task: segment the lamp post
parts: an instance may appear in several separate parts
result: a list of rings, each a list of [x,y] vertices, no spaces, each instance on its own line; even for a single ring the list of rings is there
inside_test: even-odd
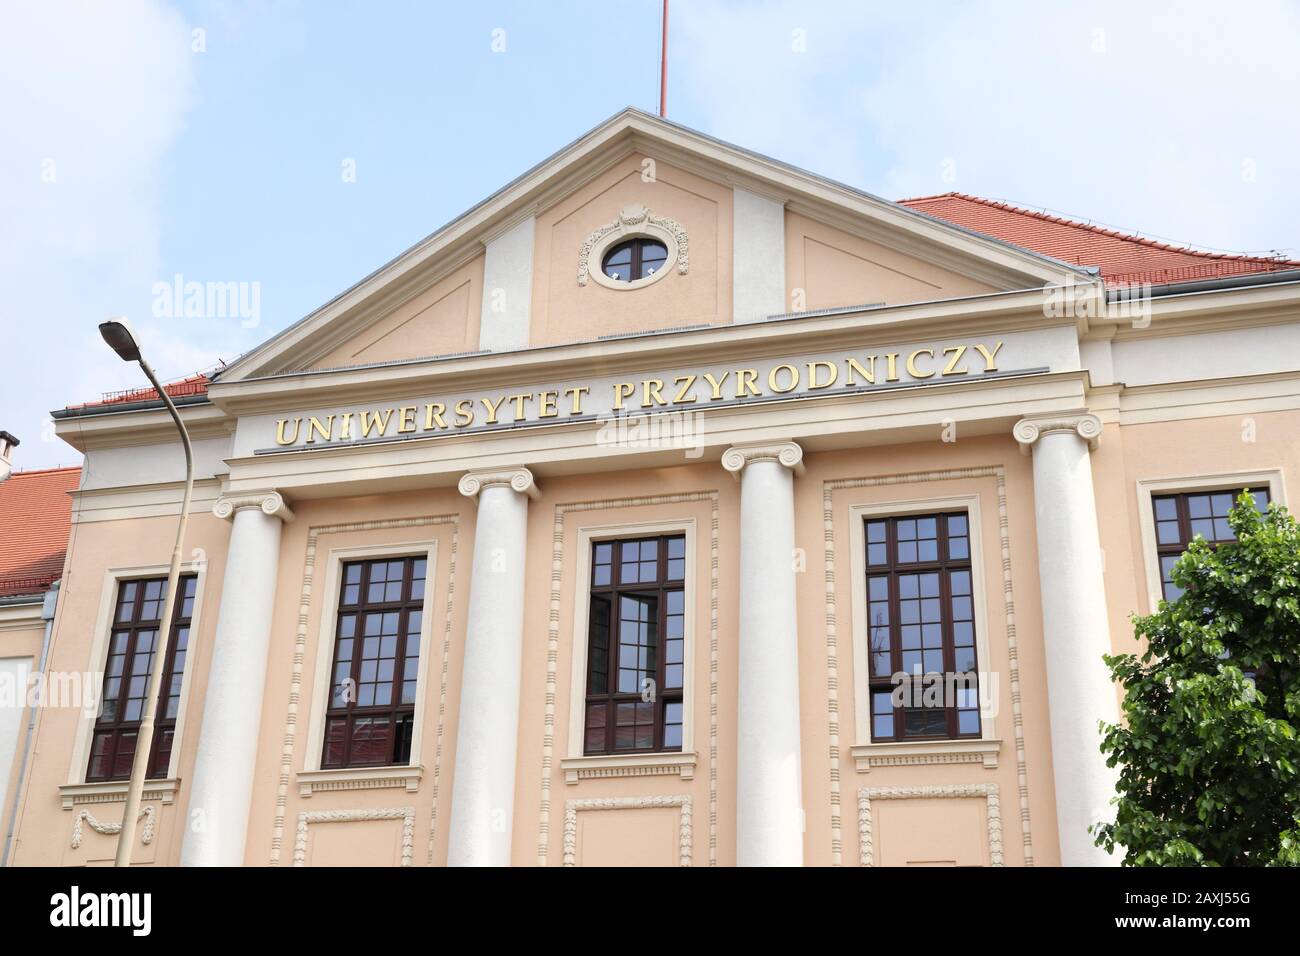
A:
[[[118,867],[130,866],[138,813],[154,739],[154,728],[161,682],[170,648],[171,627],[178,590],[183,541],[192,497],[193,461],[190,438],[175,405],[142,355],[137,341],[125,318],[116,318],[100,323],[99,329],[104,341],[125,361],[137,363],[161,398],[175,423],[181,439],[186,461],[186,478],[183,498],[170,565],[158,635],[155,641],[155,654],[147,680],[146,694],[126,796],[114,865]]]

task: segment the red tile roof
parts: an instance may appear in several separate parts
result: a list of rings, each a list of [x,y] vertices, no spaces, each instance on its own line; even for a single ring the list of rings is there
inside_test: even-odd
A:
[[[70,532],[71,498],[68,493],[78,487],[81,471],[79,467],[16,472],[0,485],[0,596],[37,593],[45,590],[53,581],[61,576]]]
[[[1300,268],[1300,260],[1210,253],[1172,245],[996,201],[954,192],[946,194],[902,200],[900,204],[954,224],[1075,265],[1098,267],[1107,285],[1120,286],[1144,283],[1158,284]]]
[[[135,402],[155,400],[159,397],[156,388],[146,388],[125,390],[106,394],[101,400],[66,406],[70,408],[86,408]],[[211,381],[210,376],[206,373],[197,373],[184,379],[169,383],[163,386],[169,396],[173,398],[205,394]]]

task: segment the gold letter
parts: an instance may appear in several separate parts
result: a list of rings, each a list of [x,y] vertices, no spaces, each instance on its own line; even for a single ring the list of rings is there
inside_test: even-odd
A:
[[[947,364],[942,372],[942,376],[967,374],[968,370],[965,368],[957,369],[957,364],[961,359],[968,346],[964,345],[950,347],[943,350],[945,355],[952,353],[952,357]]]
[[[760,396],[761,394],[756,384],[757,369],[742,369],[736,370],[737,377],[736,390],[736,398],[746,397],[746,392],[754,396]]]
[[[704,377],[709,384],[712,391],[711,400],[720,400],[722,397],[722,388],[731,374],[730,371],[724,372],[721,379],[715,379],[711,373],[704,373]]]
[[[922,354],[927,354],[929,357],[934,358],[934,353],[933,349],[927,348],[919,349],[910,354],[906,363],[908,374],[918,379],[925,379],[934,376],[935,372],[933,369],[928,372],[923,373],[916,368],[915,361],[916,357]]]
[[[538,416],[541,419],[553,418],[558,417],[558,410],[556,404],[558,397],[558,392],[552,391],[544,391],[540,393],[540,408]]]
[[[571,410],[571,415],[578,415],[582,413],[581,404],[583,395],[590,392],[590,387],[572,387],[564,391],[564,394],[571,396],[572,405]]]
[[[675,383],[679,388],[673,400],[674,404],[694,403],[697,399],[694,395],[687,396],[697,377],[695,374],[678,376],[675,380]]]
[[[615,398],[613,406],[613,410],[619,410],[623,408],[623,402],[625,398],[629,398],[635,390],[635,384],[628,382],[615,384]]]
[[[395,409],[390,408],[385,410],[372,413],[364,411],[359,413],[362,432],[362,437],[369,437],[376,425],[378,434],[381,438],[385,434],[390,419]]]
[[[411,433],[416,431],[415,415],[417,410],[417,406],[402,406],[399,411],[399,426],[397,430],[398,434],[405,433]]]
[[[351,419],[354,413],[348,412],[340,415],[341,423],[340,431],[338,436],[339,440],[347,440],[351,438]]]
[[[668,404],[664,399],[662,395],[662,389],[664,382],[660,379],[648,379],[642,381],[643,398],[641,404],[642,408],[651,407],[653,398],[653,404],[662,405]]]
[[[899,381],[899,377],[897,373],[896,362],[897,364],[898,353],[886,353],[887,367],[887,371],[886,382],[893,382]]]
[[[309,419],[308,432],[305,441],[309,444],[314,443],[317,433],[326,441],[330,441],[332,437],[332,431],[334,415],[329,415],[323,424],[320,419],[313,416]]]
[[[798,370],[794,365],[784,364],[773,367],[769,373],[768,380],[770,389],[775,393],[782,394],[793,390],[798,387],[800,378]],[[789,384],[783,388],[777,386],[777,373],[783,369],[789,370],[790,378]]]
[[[444,403],[426,403],[426,409],[425,430],[430,430],[434,427],[435,421],[438,429],[445,429],[448,427],[442,416],[446,410]]]
[[[472,399],[461,399],[455,405],[456,418],[455,427],[463,427],[471,425],[474,419],[474,412]]]
[[[867,383],[872,385],[876,384],[876,373],[875,368],[877,355],[871,355],[868,360],[868,364],[866,368],[853,357],[849,357],[845,360],[848,367],[847,385],[852,386],[856,384],[855,373],[862,376]]]
[[[835,384],[838,376],[838,367],[833,363],[826,361],[816,361],[807,363],[808,375],[807,389],[812,390],[826,388]],[[817,382],[817,368],[825,368],[829,374],[829,378],[824,382]]]
[[[286,437],[285,432],[285,427],[291,420],[285,419],[277,421],[277,444],[282,446],[291,444],[297,441],[301,422],[301,418],[292,419],[294,427],[292,437]]]
[[[995,363],[997,355],[1003,345],[1003,341],[998,341],[991,354],[983,344],[976,344],[975,347],[981,354],[984,358],[986,363],[984,371],[987,372],[997,371],[997,367]]]
[[[515,405],[515,414],[514,421],[524,421],[526,414],[525,405],[535,397],[530,393],[523,393],[510,397]]]
[[[485,396],[481,400],[488,412],[488,417],[485,424],[497,424],[497,414],[500,407],[506,400],[506,396],[500,396],[494,406]]]

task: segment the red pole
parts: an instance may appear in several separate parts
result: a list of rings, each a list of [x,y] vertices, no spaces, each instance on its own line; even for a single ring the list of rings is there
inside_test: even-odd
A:
[[[664,0],[662,5],[663,11],[662,22],[660,94],[660,103],[659,114],[662,118],[666,116],[667,53],[668,37],[668,0]]]

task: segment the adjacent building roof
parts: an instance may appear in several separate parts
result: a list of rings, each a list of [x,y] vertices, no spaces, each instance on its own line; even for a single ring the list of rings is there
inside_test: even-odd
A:
[[[1210,253],[1173,245],[984,198],[954,192],[904,200],[899,204],[960,226],[1072,264],[1098,267],[1107,286],[1123,286],[1147,283],[1154,285],[1300,268],[1300,262],[1282,258]]]
[[[16,472],[0,484],[0,597],[40,593],[61,576],[69,538],[72,502],[69,492],[78,488],[81,472],[79,467]]]

